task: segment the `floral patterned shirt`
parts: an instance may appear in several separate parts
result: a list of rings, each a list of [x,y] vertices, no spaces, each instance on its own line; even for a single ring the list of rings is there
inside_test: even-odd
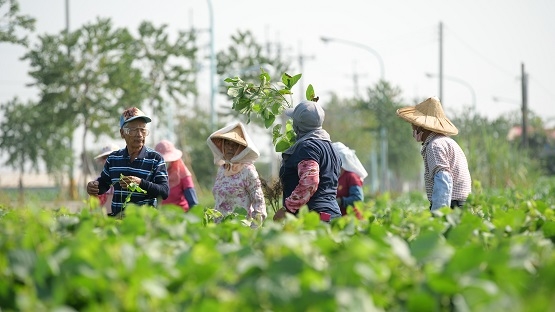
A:
[[[228,176],[224,174],[225,170],[223,166],[219,167],[214,185],[212,190],[215,201],[215,208],[225,216],[231,213],[237,208],[242,208],[246,210],[249,217],[254,217],[261,214],[264,220],[267,215],[265,202],[261,184],[256,168],[253,164],[246,164],[242,170],[235,174]]]

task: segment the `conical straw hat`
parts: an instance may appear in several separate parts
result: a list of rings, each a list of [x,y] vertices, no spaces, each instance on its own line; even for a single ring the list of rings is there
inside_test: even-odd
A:
[[[94,157],[94,159],[97,159],[102,157],[107,156],[113,152],[119,150],[119,147],[115,144],[109,144],[111,145],[104,146],[99,154]]]
[[[458,134],[458,130],[456,127],[445,115],[440,102],[438,98],[434,97],[431,97],[416,106],[411,106],[398,109],[396,112],[399,117],[413,124],[434,132],[443,134],[449,136]]]
[[[247,142],[244,137],[242,130],[239,126],[237,126],[228,132],[224,133],[219,133],[212,136],[212,139],[226,139],[237,143],[244,146],[247,146]]]
[[[173,143],[167,140],[162,140],[155,146],[155,150],[162,155],[162,156],[166,162],[172,162],[181,159],[183,154],[181,150],[177,149]]]

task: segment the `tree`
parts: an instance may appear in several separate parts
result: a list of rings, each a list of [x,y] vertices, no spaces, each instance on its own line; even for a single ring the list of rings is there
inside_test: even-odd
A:
[[[376,133],[378,123],[373,111],[365,108],[361,108],[360,100],[349,98],[340,98],[333,93],[330,98],[322,98],[319,102],[321,101],[326,113],[326,117],[323,126],[330,134],[332,141],[337,142],[341,142],[350,148],[356,151],[357,156],[366,169],[370,176],[365,180],[365,184],[375,187],[372,173],[376,172],[377,168],[378,140]]]
[[[333,94],[328,101],[321,104],[325,107],[326,116],[323,127],[330,133],[333,142],[341,142],[350,148],[355,150],[359,158],[366,168],[369,168],[370,159],[368,155],[370,155],[372,149],[376,149],[376,137],[374,133],[378,126],[377,120],[373,112],[367,109],[362,109],[358,100],[354,99],[342,99]]]
[[[32,84],[40,89],[40,99],[36,106],[41,118],[47,123],[54,126],[44,127],[42,132],[45,137],[52,138],[58,143],[64,142],[72,147],[74,129],[83,126],[83,153],[87,151],[86,140],[90,131],[96,137],[104,134],[112,136],[117,128],[120,111],[125,107],[141,103],[146,96],[146,85],[141,76],[140,70],[132,67],[137,51],[134,39],[125,29],[113,29],[110,19],[99,19],[94,23],[88,24],[69,34],[63,32],[58,35],[44,35],[39,37],[39,43],[26,54],[23,59],[29,60],[31,67],[29,74],[36,81]],[[51,151],[44,151],[44,161],[51,170],[68,170],[71,180],[74,164],[73,152],[62,155],[53,155]],[[44,150],[51,150],[52,146],[44,146]]]
[[[171,114],[172,118],[178,111],[187,112],[191,109],[192,105],[187,107],[183,104],[192,102],[191,96],[198,94],[196,86],[196,76],[197,70],[196,59],[197,49],[195,45],[195,33],[179,31],[176,40],[171,41],[167,32],[167,25],[163,25],[157,28],[149,22],[144,22],[138,27],[139,35],[137,39],[138,51],[135,65],[142,70],[144,79],[148,84],[148,91],[147,106],[152,108],[154,117],[161,115],[168,107],[175,113]],[[167,120],[165,124],[172,122]]]
[[[39,164],[41,160],[47,160],[46,165],[47,172],[53,173],[58,171],[65,166],[67,159],[67,155],[71,155],[72,151],[68,142],[68,134],[61,131],[64,128],[58,128],[58,124],[52,122],[51,115],[45,115],[38,104],[30,102],[26,103],[22,103],[16,98],[0,106],[5,118],[0,125],[1,132],[0,139],[0,148],[8,154],[8,158],[5,164],[19,171],[20,175],[19,183],[20,195],[23,194],[22,174],[29,170],[39,171]]]
[[[401,90],[391,86],[387,81],[381,81],[372,88],[368,88],[368,100],[361,101],[360,106],[361,109],[368,109],[374,113],[376,120],[376,137],[379,137],[380,143],[383,147],[382,140],[386,140],[387,151],[386,155],[387,159],[387,170],[392,172],[397,182],[408,179],[410,180],[415,179],[420,171],[421,165],[421,160],[418,147],[410,135],[410,126],[404,121],[396,116],[396,110],[407,105],[402,102],[401,95]],[[394,183],[392,186],[400,190],[398,183]],[[389,189],[390,185],[386,185],[386,189]],[[389,184],[387,180],[382,183]]]
[[[464,151],[467,158],[470,172],[474,183],[479,182],[483,187],[492,188],[503,188],[529,184],[538,179],[539,173],[537,161],[533,159],[536,155],[530,155],[527,150],[522,150],[519,145],[520,142],[510,142],[507,137],[510,129],[518,120],[516,116],[501,116],[491,122],[485,116],[481,116],[470,110],[466,110],[461,115],[451,119],[458,129],[460,133],[454,137]]]
[[[0,149],[4,151],[8,156],[5,164],[19,171],[19,189],[20,199],[23,199],[23,185],[22,176],[26,170],[25,164],[30,164],[31,169],[38,170],[38,157],[39,159],[36,137],[33,132],[36,132],[38,128],[34,127],[33,123],[31,105],[26,105],[17,98],[14,99],[1,105],[0,108],[4,117],[2,124],[0,124],[1,135],[0,136]]]
[[[26,46],[28,42],[27,40],[27,36],[19,37],[16,33],[22,30],[30,31],[34,31],[35,27],[35,19],[27,15],[19,15],[19,4],[17,0],[0,0],[0,10],[8,9],[4,14],[0,15],[0,42],[7,42]]]
[[[177,132],[178,138],[176,146],[181,148],[184,154],[185,162],[195,178],[198,185],[198,189],[202,191],[207,189],[211,191],[216,175],[216,166],[214,165],[212,152],[208,147],[206,141],[211,132],[208,113],[198,107],[194,107],[188,114],[179,117],[180,131]]]
[[[257,81],[262,69],[267,72],[273,78],[279,77],[289,69],[290,64],[283,60],[279,50],[274,53],[264,49],[262,45],[257,42],[256,39],[250,31],[243,32],[239,31],[236,35],[231,35],[232,42],[229,47],[217,53],[217,74],[226,78],[240,76],[243,81]],[[223,83],[220,87],[220,93],[227,94],[227,88]],[[238,113],[228,109],[226,114],[238,117]],[[253,119],[257,124],[261,126],[261,119]]]

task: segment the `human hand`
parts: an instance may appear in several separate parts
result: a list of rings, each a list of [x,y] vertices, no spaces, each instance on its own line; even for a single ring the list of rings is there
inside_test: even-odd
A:
[[[278,212],[277,210],[273,218],[274,221],[279,221],[286,217],[285,216],[287,212],[285,207],[283,207],[278,210]]]
[[[87,193],[90,195],[98,195],[99,189],[98,187],[99,183],[98,181],[91,181],[87,183]]]
[[[252,217],[251,220],[250,228],[252,229],[256,229],[260,227],[262,224],[264,220],[264,216],[255,212]]]
[[[126,190],[132,183],[134,183],[138,186],[140,184],[141,180],[141,178],[134,176],[122,176],[119,182],[122,189]]]

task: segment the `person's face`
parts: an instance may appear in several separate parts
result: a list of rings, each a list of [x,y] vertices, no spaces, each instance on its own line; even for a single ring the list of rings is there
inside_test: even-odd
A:
[[[240,146],[240,144],[230,140],[225,140],[224,138],[223,143],[223,149],[224,159],[229,160],[231,160],[235,155],[237,151]]]
[[[144,145],[146,137],[150,133],[146,126],[146,122],[141,118],[126,123],[122,129],[120,129],[120,133],[122,137],[126,141],[126,145],[133,150],[137,150],[141,149]]]
[[[413,125],[415,124],[411,124],[411,125],[413,131],[418,129],[420,127]]]
[[[418,142],[424,142],[430,132],[422,127],[411,124],[412,128],[412,134],[414,139]]]

